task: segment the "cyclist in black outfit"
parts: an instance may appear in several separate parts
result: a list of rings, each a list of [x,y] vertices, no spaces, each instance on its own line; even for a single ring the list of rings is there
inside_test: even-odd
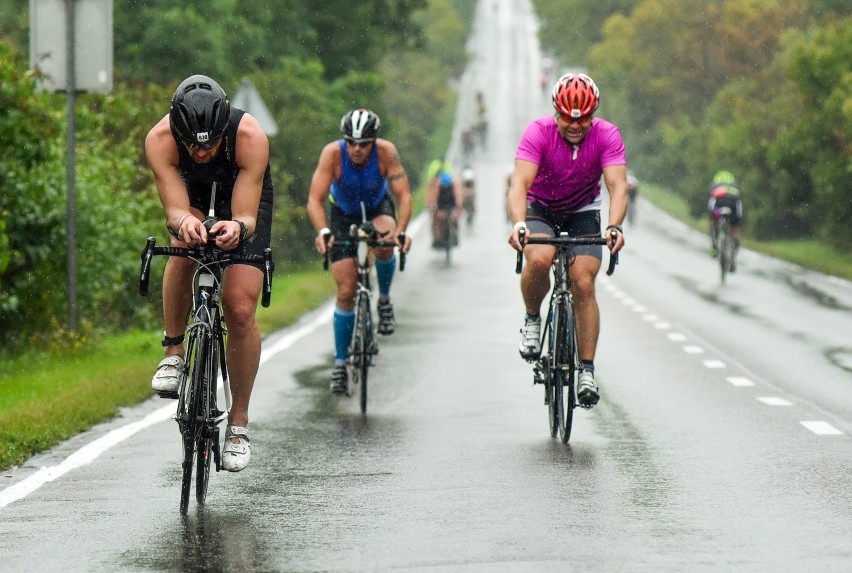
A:
[[[273,195],[269,164],[269,142],[257,120],[249,114],[230,106],[225,93],[215,81],[204,75],[193,75],[180,83],[171,101],[170,111],[148,133],[145,143],[146,156],[153,173],[173,246],[184,247],[207,241],[208,232],[203,223],[212,200],[218,220],[210,229],[219,248],[250,254],[261,254],[270,245]],[[233,398],[222,456],[222,466],[229,471],[240,471],[247,466],[251,454],[248,431],[248,405],[259,364],[260,336],[255,317],[257,302],[263,284],[263,272],[259,265],[238,263],[228,266],[223,279],[223,309],[228,335],[227,356]],[[189,258],[173,257],[168,260],[163,279],[163,305],[165,328],[163,344],[165,357],[160,363],[152,381],[152,388],[162,395],[175,396],[179,384],[178,373],[184,363],[184,333],[192,303],[190,295],[194,264]]]

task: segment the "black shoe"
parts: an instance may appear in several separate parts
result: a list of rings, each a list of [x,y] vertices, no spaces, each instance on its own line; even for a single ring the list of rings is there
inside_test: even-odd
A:
[[[393,306],[389,301],[378,303],[378,313],[379,317],[378,332],[383,335],[389,335],[393,333],[395,329],[395,320]]]
[[[344,394],[348,391],[347,384],[347,371],[345,365],[336,365],[333,370],[331,379],[330,388],[331,392],[335,394]]]

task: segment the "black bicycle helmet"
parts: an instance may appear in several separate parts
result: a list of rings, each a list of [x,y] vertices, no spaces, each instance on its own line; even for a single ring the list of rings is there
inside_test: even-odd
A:
[[[221,137],[225,131],[229,121],[230,106],[224,91],[217,82],[204,75],[194,75],[184,80],[177,88],[171,101],[170,112],[171,125],[181,140],[188,144],[207,145]]]
[[[375,139],[379,135],[381,126],[380,119],[374,112],[364,109],[357,109],[349,112],[342,117],[340,124],[340,130],[344,137],[350,139],[358,141],[369,139]]]

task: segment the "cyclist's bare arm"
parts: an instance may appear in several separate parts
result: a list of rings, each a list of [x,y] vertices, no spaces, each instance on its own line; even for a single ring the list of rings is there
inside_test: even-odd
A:
[[[627,169],[626,165],[612,165],[603,168],[603,178],[609,194],[609,213],[607,225],[622,225],[626,215],[628,203],[627,184]],[[618,252],[624,245],[624,238],[622,233],[618,233],[615,243],[608,245],[612,253]]]
[[[236,141],[236,163],[240,170],[234,183],[231,204],[232,221],[219,221],[211,230],[221,233],[217,236],[217,245],[226,249],[234,248],[238,244],[241,228],[234,221],[242,221],[245,225],[249,236],[255,232],[264,176],[269,160],[269,142],[258,121],[252,116],[246,113],[242,118],[237,130]]]
[[[167,226],[178,235],[178,239],[188,243],[206,239],[206,231],[198,218],[204,215],[197,211],[191,211],[189,197],[186,186],[179,174],[178,169],[179,158],[177,145],[170,129],[169,116],[165,115],[147,134],[145,142],[146,157],[153,174],[159,197],[164,209]],[[184,217],[191,213],[193,217]],[[185,224],[181,225],[183,219]]]
[[[412,210],[412,203],[409,182],[395,145],[391,142],[383,139],[377,139],[379,162],[381,172],[385,178],[395,199],[397,210],[397,222],[396,235],[404,234],[411,218]],[[399,246],[404,253],[409,251],[411,244],[411,237],[405,234],[405,244]]]
[[[538,172],[538,165],[528,161],[516,159],[514,171],[511,180],[511,184],[508,194],[508,205],[512,224],[514,225],[519,222],[524,222],[526,219],[527,193],[533,182]],[[518,239],[518,229],[513,227],[509,242],[512,247],[518,250],[522,249]]]
[[[325,210],[325,202],[328,196],[331,184],[336,175],[336,171],[341,162],[341,155],[338,142],[335,141],[326,145],[321,152],[317,166],[312,177],[307,204],[307,214],[312,225],[318,234],[314,241],[317,251],[323,256],[326,251],[326,243],[319,231],[328,227],[328,223]],[[327,246],[332,246],[334,238],[331,237]]]

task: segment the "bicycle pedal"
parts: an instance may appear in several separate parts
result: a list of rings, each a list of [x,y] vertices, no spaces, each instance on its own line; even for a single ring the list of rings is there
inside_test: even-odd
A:
[[[179,394],[175,391],[171,392],[163,391],[155,391],[157,395],[161,398],[166,399],[177,399]]]

